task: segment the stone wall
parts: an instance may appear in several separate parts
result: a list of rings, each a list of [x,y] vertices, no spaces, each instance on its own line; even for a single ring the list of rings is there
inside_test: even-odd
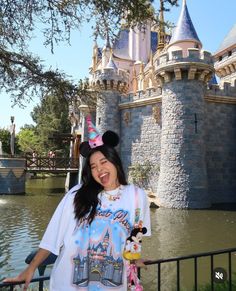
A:
[[[25,193],[25,159],[5,158],[0,158],[0,186],[1,184],[0,190],[0,194],[20,194]]]
[[[147,187],[152,189],[155,193],[157,189],[158,173],[159,175],[160,155],[161,117],[159,113],[161,112],[161,103],[157,101],[157,103],[149,105],[144,105],[125,109],[121,110],[121,143],[120,150],[121,156],[126,173],[128,173],[128,168],[132,165],[138,165],[136,164],[144,165],[149,163],[153,166],[151,171],[149,175],[149,179]]]
[[[97,102],[96,119],[96,124],[99,131],[103,134],[106,130],[111,130],[115,132],[119,135],[120,133],[120,113],[118,108],[119,96],[118,92],[106,91],[104,91],[102,96],[99,97]]]
[[[206,102],[205,110],[206,118],[206,135],[205,139],[206,145],[206,158],[207,164],[208,186],[208,192],[211,198],[212,203],[219,203],[236,202],[236,104],[230,104]]]

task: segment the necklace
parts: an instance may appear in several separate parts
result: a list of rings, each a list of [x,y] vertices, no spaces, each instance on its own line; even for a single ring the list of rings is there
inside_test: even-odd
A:
[[[108,192],[104,190],[100,193],[103,195],[110,201],[114,201],[119,200],[122,194],[123,187],[121,184],[117,189],[113,190],[112,190]],[[115,191],[116,190],[118,191]]]

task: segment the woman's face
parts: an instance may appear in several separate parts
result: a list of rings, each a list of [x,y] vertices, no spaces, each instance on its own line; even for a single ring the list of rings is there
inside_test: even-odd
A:
[[[100,151],[96,151],[98,152],[93,153],[90,158],[90,163],[91,171],[92,175],[96,182],[97,182],[103,186],[106,191],[115,189],[120,185],[118,181],[117,172],[117,170],[115,166],[109,161],[107,159]]]

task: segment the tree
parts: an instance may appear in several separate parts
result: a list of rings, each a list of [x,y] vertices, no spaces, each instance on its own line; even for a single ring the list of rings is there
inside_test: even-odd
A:
[[[10,134],[9,130],[4,129],[0,129],[0,141],[2,142],[2,146],[3,154],[10,154]]]
[[[154,0],[121,0],[117,1],[111,0],[34,0],[30,1],[26,0],[1,1],[0,8],[0,90],[4,89],[12,94],[13,101],[21,106],[28,99],[32,99],[35,95],[43,97],[46,94],[59,95],[64,98],[83,97],[87,100],[87,96],[91,96],[89,92],[80,84],[75,83],[67,76],[63,73],[57,70],[45,70],[39,58],[28,51],[27,47],[35,29],[39,25],[42,27],[45,46],[49,46],[53,52],[55,44],[59,44],[62,41],[70,42],[70,34],[72,30],[80,28],[85,21],[93,20],[95,24],[93,28],[95,37],[99,35],[104,37],[106,33],[113,35],[119,28],[121,23],[124,18],[128,26],[145,22],[147,19],[156,20],[156,15],[151,5]],[[177,0],[161,0],[164,4],[177,5]]]
[[[34,107],[32,114],[32,118],[36,124],[35,131],[39,138],[38,143],[39,148],[38,151],[46,153],[50,150],[58,151],[57,150],[62,151],[64,155],[68,155],[69,149],[69,144],[60,139],[55,140],[52,135],[59,135],[63,133],[70,133],[71,127],[68,117],[68,104],[67,100],[57,95],[47,95],[41,102],[41,104]]]
[[[40,139],[36,132],[35,128],[32,126],[27,126],[23,128],[21,128],[21,129],[17,136],[18,138],[18,144],[21,151],[25,154],[30,152],[31,153],[34,151],[38,153],[40,153],[41,150],[40,145]]]

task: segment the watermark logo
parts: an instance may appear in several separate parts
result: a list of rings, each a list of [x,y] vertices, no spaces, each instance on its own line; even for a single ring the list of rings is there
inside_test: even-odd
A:
[[[227,273],[226,270],[220,267],[218,267],[214,269],[213,272],[213,279],[215,283],[224,283],[222,282],[226,281],[227,277]]]

